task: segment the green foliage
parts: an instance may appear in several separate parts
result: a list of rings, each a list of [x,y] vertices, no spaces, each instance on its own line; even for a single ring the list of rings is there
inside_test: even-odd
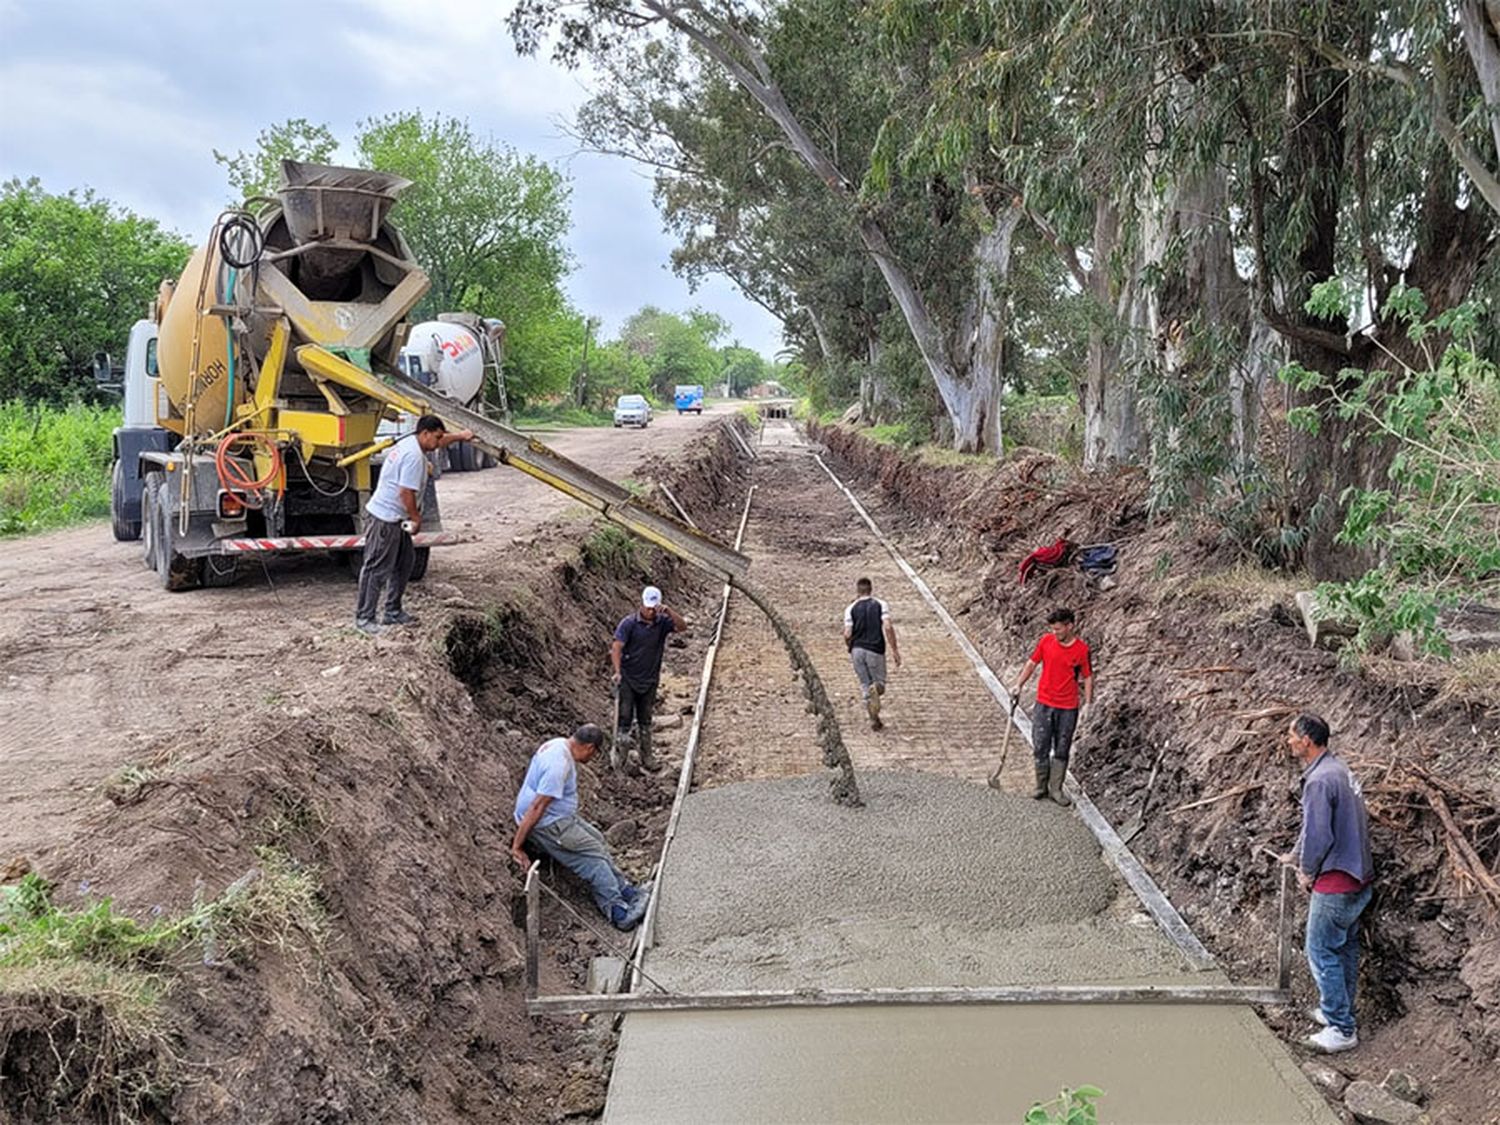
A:
[[[664,400],[670,399],[677,384],[708,385],[716,381],[724,365],[713,345],[726,329],[724,322],[715,315],[696,309],[680,316],[647,305],[628,318],[622,326],[618,342],[625,351],[644,362],[649,389]]]
[[[118,409],[77,404],[64,408],[0,401],[0,536],[26,533],[109,515],[112,430],[122,422]]]
[[[581,358],[583,319],[570,308],[560,286],[571,265],[564,241],[571,223],[567,179],[551,165],[475,133],[464,119],[406,111],[363,121],[354,143],[367,166],[401,175],[413,181],[392,212],[433,283],[415,315],[457,310],[498,317],[507,323],[506,379],[514,401],[564,392]]]
[[[91,370],[94,351],[122,349],[133,322],[146,314],[163,278],[177,279],[191,249],[186,241],[157,224],[85,191],[56,195],[43,190],[39,181],[13,179],[0,186],[0,401],[17,398],[58,402],[95,393]]]
[[[1098,1125],[1098,1109],[1095,1103],[1104,1093],[1096,1086],[1086,1085],[1074,1089],[1064,1088],[1056,1098],[1046,1103],[1037,1103],[1030,1108],[1023,1119],[1023,1125]]]
[[[255,149],[249,152],[240,151],[231,156],[213,149],[213,159],[226,169],[226,177],[241,202],[258,197],[273,197],[281,181],[280,163],[285,159],[316,163],[328,163],[333,160],[339,143],[326,124],[315,124],[304,118],[292,118],[263,130],[257,136]]]
[[[1494,361],[1476,348],[1483,310],[1474,302],[1460,304],[1430,318],[1425,297],[1413,288],[1396,286],[1381,314],[1403,326],[1420,359],[1409,363],[1388,353],[1389,364],[1371,369],[1346,368],[1331,376],[1294,363],[1281,372],[1282,380],[1319,400],[1295,416],[1294,424],[1316,428],[1320,411],[1354,426],[1343,442],[1342,452],[1374,432],[1394,447],[1385,487],[1349,487],[1340,498],[1345,513],[1337,542],[1374,552],[1383,565],[1353,581],[1321,587],[1321,597],[1332,611],[1353,617],[1361,625],[1358,646],[1405,629],[1417,635],[1429,651],[1446,652],[1446,643],[1436,622],[1440,608],[1465,599],[1494,597],[1500,590],[1500,374]],[[1333,283],[1316,287],[1307,304],[1327,310],[1345,297]]]
[[[604,523],[597,527],[583,543],[581,551],[584,564],[588,569],[614,577],[626,577],[637,573],[640,569],[636,540],[626,531],[612,523]]]
[[[198,944],[206,961],[241,951],[257,941],[286,947],[298,934],[320,947],[326,936],[326,920],[315,875],[277,848],[257,848],[259,867],[213,900],[196,902],[188,912],[173,917],[160,912],[145,924],[115,911],[109,898],[98,900],[75,910],[57,906],[50,883],[34,873],[0,890],[0,968],[26,968],[53,962],[84,963],[121,968],[154,969],[164,967],[172,955],[187,945]]]
[[[558,403],[532,403],[513,415],[513,424],[518,427],[530,429],[555,429],[608,426],[612,421],[612,410],[591,410],[565,401]]]
[[[1003,401],[1005,443],[1008,450],[1018,447],[1026,447],[1051,452],[1073,465],[1081,462],[1082,444],[1081,414],[1075,394],[1008,394]]]

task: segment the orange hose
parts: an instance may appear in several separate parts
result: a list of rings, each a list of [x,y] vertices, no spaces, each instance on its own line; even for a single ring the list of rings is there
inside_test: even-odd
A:
[[[284,491],[283,463],[279,446],[265,434],[250,432],[231,432],[224,437],[216,449],[215,464],[220,486],[224,489],[241,493],[247,506],[261,508],[260,491],[275,483],[279,494]],[[238,463],[228,456],[232,448],[239,443],[261,444],[271,462],[271,468],[263,479],[256,480],[248,476]]]

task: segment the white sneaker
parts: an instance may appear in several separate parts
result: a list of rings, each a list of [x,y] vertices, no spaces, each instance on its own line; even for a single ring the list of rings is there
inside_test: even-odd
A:
[[[1346,1034],[1337,1028],[1330,1026],[1317,1033],[1304,1039],[1304,1045],[1327,1054],[1337,1053],[1353,1049],[1358,1046],[1358,1034]]]
[[[1326,1027],[1330,1026],[1328,1018],[1323,1013],[1320,1006],[1316,1006],[1308,1011],[1309,1018],[1322,1027]]]

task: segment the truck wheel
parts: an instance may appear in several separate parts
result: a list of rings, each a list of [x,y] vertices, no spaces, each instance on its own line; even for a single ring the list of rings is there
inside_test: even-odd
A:
[[[163,589],[174,592],[196,588],[202,583],[203,559],[185,557],[177,551],[177,520],[164,500],[165,492],[172,485],[164,482],[158,494],[156,570]]]
[[[409,581],[419,581],[424,578],[428,568],[431,549],[430,547],[416,547],[414,551],[414,559]]]
[[[122,542],[135,541],[141,537],[141,521],[127,519],[124,514],[126,505],[124,469],[123,462],[116,460],[113,465],[111,475],[111,513],[112,531],[115,539]]]
[[[156,545],[159,535],[157,523],[157,498],[162,479],[161,472],[148,472],[144,478],[142,496],[142,528],[143,562],[147,569],[155,570],[157,565]]]

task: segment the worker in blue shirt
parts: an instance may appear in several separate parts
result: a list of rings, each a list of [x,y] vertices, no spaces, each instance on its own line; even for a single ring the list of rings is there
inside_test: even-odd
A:
[[[652,744],[652,719],[665,647],[671,634],[687,632],[687,623],[683,617],[662,604],[662,593],[656,586],[646,586],[642,593],[640,609],[619,621],[611,646],[612,680],[619,704],[610,761],[613,768],[618,769],[628,765],[631,725],[635,724],[641,767],[652,772],[659,771],[663,766],[654,756]]]

